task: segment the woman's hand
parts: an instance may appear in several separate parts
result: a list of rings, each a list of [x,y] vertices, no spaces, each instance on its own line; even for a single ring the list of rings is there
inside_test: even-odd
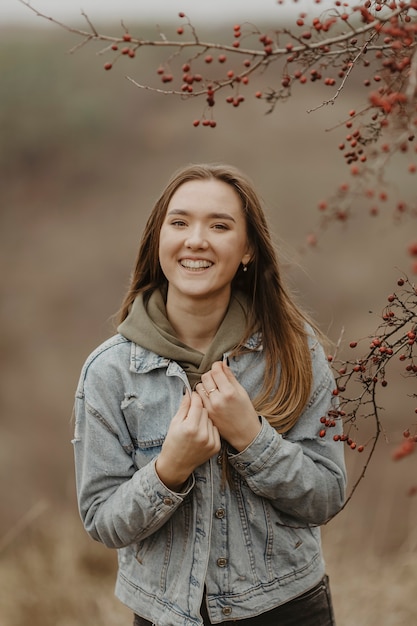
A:
[[[176,414],[171,422],[159,456],[156,462],[156,470],[161,481],[172,491],[179,491],[196,467],[202,464],[219,451],[221,446],[220,437],[218,430],[209,417],[207,409],[203,405],[200,396],[194,391],[191,396],[186,393]]]
[[[201,381],[196,388],[204,407],[207,409],[209,417],[224,439],[238,451],[244,450],[255,438],[261,429],[261,422],[246,391],[237,380],[226,363],[218,361],[214,363],[211,370],[202,375]]]

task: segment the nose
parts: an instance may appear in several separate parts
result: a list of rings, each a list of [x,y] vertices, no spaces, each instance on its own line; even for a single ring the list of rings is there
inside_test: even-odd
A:
[[[196,250],[197,249],[207,249],[208,245],[208,242],[206,238],[204,229],[202,225],[196,225],[189,229],[187,233],[187,237],[185,241],[185,246],[190,249]]]

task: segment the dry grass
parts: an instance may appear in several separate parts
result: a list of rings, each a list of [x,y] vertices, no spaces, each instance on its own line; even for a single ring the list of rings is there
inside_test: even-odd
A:
[[[49,508],[36,522],[3,551],[0,569],[0,585],[2,626],[42,625],[47,626],[75,626],[98,624],[113,626],[130,623],[129,614],[113,597],[115,554],[93,543],[82,532],[79,521],[74,515],[61,513]]]

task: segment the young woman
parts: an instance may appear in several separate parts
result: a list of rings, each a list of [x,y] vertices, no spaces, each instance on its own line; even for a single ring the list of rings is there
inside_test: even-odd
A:
[[[283,283],[261,204],[249,180],[236,169],[221,165],[192,165],[175,174],[157,201],[145,229],[129,291],[122,306],[118,333],[95,350],[84,365],[76,395],[75,457],[79,508],[86,530],[95,539],[118,551],[120,561],[115,595],[133,611],[136,626],[196,626],[237,621],[241,625],[329,626],[335,623],[321,548],[319,526],[336,514],[343,504],[345,485],[344,448],[331,437],[320,438],[320,418],[334,407],[334,382],[319,339],[319,333],[292,300]],[[339,422],[333,432],[342,432]]]

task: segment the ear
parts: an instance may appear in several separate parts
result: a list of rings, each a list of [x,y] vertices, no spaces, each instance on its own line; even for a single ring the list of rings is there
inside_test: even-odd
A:
[[[250,262],[252,255],[250,252],[247,252],[242,258],[242,262],[241,260],[242,265],[246,266]]]

